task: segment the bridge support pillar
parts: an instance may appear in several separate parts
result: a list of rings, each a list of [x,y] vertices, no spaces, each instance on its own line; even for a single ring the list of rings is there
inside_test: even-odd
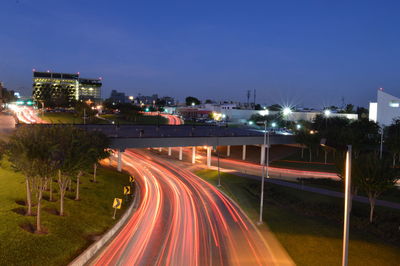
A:
[[[265,157],[266,145],[262,144],[261,147],[261,153],[260,164],[263,165],[265,164]]]
[[[118,162],[117,165],[117,169],[120,173],[122,170],[122,153],[120,149],[117,149],[117,159],[118,157],[117,162]]]
[[[179,160],[182,160],[183,156],[183,147],[179,147]]]
[[[192,164],[195,164],[196,154],[196,146],[193,146],[192,149]]]
[[[242,154],[242,160],[246,160],[246,145],[243,145]]]
[[[170,147],[168,147],[168,156],[171,156],[172,152],[172,148]]]
[[[211,146],[207,146],[207,167],[210,168],[211,166],[211,151],[212,147]]]
[[[227,157],[230,157],[230,145],[228,145],[227,148]]]

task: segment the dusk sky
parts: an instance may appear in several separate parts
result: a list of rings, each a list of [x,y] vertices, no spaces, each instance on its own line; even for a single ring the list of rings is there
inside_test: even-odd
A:
[[[62,72],[80,72],[82,77],[103,77],[103,98],[107,98],[112,88],[135,96],[139,93],[146,95],[157,93],[161,96],[172,96],[181,100],[190,95],[205,99],[246,101],[246,89],[257,89],[257,103],[286,103],[317,107],[334,104],[339,106],[343,96],[346,103],[367,106],[369,101],[375,100],[377,88],[382,87],[389,93],[400,96],[400,1],[295,1],[180,1],[64,0],[2,0],[0,4],[0,79],[8,88],[20,90],[25,95],[31,95],[32,69]]]

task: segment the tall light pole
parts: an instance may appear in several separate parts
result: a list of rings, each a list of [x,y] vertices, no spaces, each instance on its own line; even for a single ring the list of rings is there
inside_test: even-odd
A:
[[[221,183],[220,170],[220,166],[219,153],[218,149],[219,141],[218,132],[217,134],[217,148],[216,146],[217,154],[217,160],[218,176],[218,182],[217,187],[221,187]]]
[[[268,179],[269,175],[269,144],[270,146],[269,139],[269,130],[267,135],[267,121],[264,121],[264,143],[262,148],[267,148],[266,160],[267,166],[265,171],[265,159],[262,163],[262,171],[261,190],[260,209],[260,213],[258,225],[259,223],[259,225],[263,223],[263,210],[264,192],[265,174],[265,172]]]
[[[383,147],[383,140],[384,130],[383,125],[381,129],[380,148],[380,159],[382,159]]]
[[[347,266],[348,264],[348,255],[349,233],[349,221],[350,223],[351,199],[351,162],[352,146],[348,144],[348,149],[346,154],[345,173],[345,196],[344,213],[344,217],[343,240],[343,245],[342,264],[343,266]]]

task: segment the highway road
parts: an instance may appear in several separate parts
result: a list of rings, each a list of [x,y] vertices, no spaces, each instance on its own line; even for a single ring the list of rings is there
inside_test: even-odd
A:
[[[168,124],[171,125],[181,125],[183,124],[183,120],[179,118],[179,117],[175,115],[165,114],[160,114],[164,117],[168,119]]]
[[[277,265],[269,246],[253,224],[231,200],[226,197],[217,189],[185,169],[181,169],[164,159],[156,157],[145,151],[127,150],[123,156],[124,170],[133,173],[139,173],[135,176],[140,189],[141,202],[136,211],[123,228],[108,246],[93,260],[92,265],[239,265]]]

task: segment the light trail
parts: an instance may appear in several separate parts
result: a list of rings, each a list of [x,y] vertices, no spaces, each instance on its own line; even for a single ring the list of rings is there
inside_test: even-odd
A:
[[[178,116],[164,113],[152,112],[140,112],[144,115],[151,116],[157,116],[159,115],[167,119],[168,121],[168,125],[181,125],[183,124],[183,120],[180,118]]]
[[[299,178],[328,178],[336,180],[340,179],[336,173],[316,171],[299,170],[286,168],[277,167],[273,167],[269,166],[269,172],[270,176],[278,177]],[[250,173],[257,175],[261,174],[262,165],[251,162],[245,161],[236,160],[238,159],[222,158],[220,156],[220,167],[227,169],[233,169],[241,172]],[[203,163],[206,159],[205,155],[200,154],[200,150],[196,154],[196,162]],[[184,148],[185,153],[187,157],[191,158],[191,148]],[[212,165],[217,165],[217,158],[214,156],[212,156]]]
[[[45,121],[38,117],[35,110],[31,107],[14,105],[9,105],[9,109],[14,113],[19,122],[21,122],[26,124],[45,123]]]
[[[150,157],[144,152],[129,150],[123,154],[124,169],[135,175],[137,183],[140,189],[141,201],[138,208],[120,232],[113,240],[96,258],[92,264],[96,265],[222,265],[276,265],[267,244],[261,235],[243,212],[216,188],[187,170],[179,168],[164,159]]]

